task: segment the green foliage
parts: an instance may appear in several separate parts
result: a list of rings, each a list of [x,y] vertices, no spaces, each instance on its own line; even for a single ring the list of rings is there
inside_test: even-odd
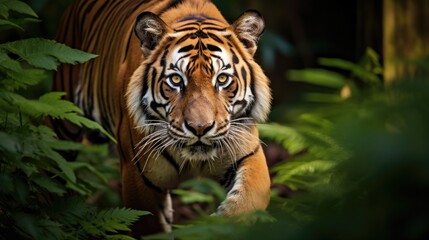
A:
[[[263,211],[257,211],[255,212],[233,217],[211,216],[205,216],[198,219],[187,225],[179,227],[171,233],[156,234],[145,238],[146,239],[179,239],[192,240],[205,239],[209,240],[222,239],[235,239],[240,236],[251,230],[256,223],[271,223],[276,221],[267,212]]]
[[[26,22],[37,22],[37,15],[30,6],[23,2],[16,0],[0,0],[0,26],[3,30],[8,29],[19,29],[23,31],[22,24]],[[18,13],[27,16],[16,19],[11,19],[10,16],[11,11],[13,13]]]
[[[277,142],[290,153],[291,159],[272,168],[273,183],[284,185],[296,191],[291,198],[282,198],[274,189],[268,212],[257,212],[230,218],[205,215],[187,225],[176,226],[172,233],[154,235],[146,239],[384,239],[426,239],[429,235],[429,214],[427,193],[429,189],[429,164],[427,160],[429,145],[429,96],[427,79],[409,79],[388,87],[383,86],[379,56],[369,48],[359,64],[341,59],[319,59],[320,68],[289,71],[288,75],[291,80],[319,86],[322,91],[302,94],[306,104],[281,113],[278,122],[259,126],[260,134],[264,140]],[[118,208],[100,210],[88,203],[117,196],[111,185],[119,176],[117,162],[109,157],[107,146],[90,147],[58,140],[52,130],[43,125],[43,119],[48,116],[73,122],[78,125],[103,131],[99,125],[82,117],[79,109],[68,102],[62,100],[63,93],[48,93],[36,99],[30,99],[20,94],[25,90],[40,83],[47,75],[45,70],[55,69],[60,62],[81,63],[94,57],[49,40],[39,39],[28,39],[0,45],[0,239],[133,239],[125,234],[129,229],[128,225],[147,212]],[[192,204],[201,203],[212,209],[226,196],[221,187],[208,180],[186,182],[174,192],[184,202]],[[0,0],[0,29],[23,29],[24,23],[37,21],[37,15],[24,3],[14,0]],[[273,62],[275,50],[285,53],[291,50],[286,42],[269,32],[261,41],[261,55],[267,65]],[[82,151],[75,162],[67,162],[57,151]],[[428,69],[428,58],[403,62]],[[240,6],[240,2],[234,0],[228,5]],[[110,202],[102,202],[106,206],[111,206]],[[237,16],[242,11],[230,15]]]
[[[66,46],[66,45],[54,42],[56,41],[36,38],[34,39],[29,39],[21,40],[0,45],[0,49],[2,49],[15,54],[19,56],[26,61],[31,65],[38,68],[42,68],[48,70],[56,70],[57,65],[61,62],[62,63],[67,63],[72,64],[81,63],[87,61],[92,58],[96,57],[95,55],[83,52],[77,51]]]
[[[203,178],[205,179],[192,179],[184,182],[180,184],[178,189],[173,190],[173,194],[179,197],[182,203],[187,204],[195,204],[193,203],[201,204],[205,204],[204,210],[200,208],[200,205],[195,205],[197,210],[200,215],[208,215],[205,213],[212,213],[216,211],[217,206],[225,199],[226,195],[225,189],[218,183],[214,180]]]
[[[86,202],[85,198],[102,189],[107,183],[106,168],[102,168],[80,160],[68,163],[58,151],[78,151],[87,149],[80,144],[59,140],[51,129],[44,125],[44,119],[48,117],[66,120],[80,126],[99,130],[109,136],[99,124],[83,117],[81,110],[70,102],[61,99],[65,93],[53,92],[45,94],[36,99],[28,99],[18,92],[40,83],[47,75],[45,70],[55,70],[60,63],[82,63],[97,56],[75,50],[51,40],[39,39],[27,39],[0,44],[0,239],[91,239],[95,238],[132,239],[122,234],[129,231],[129,225],[147,212],[116,208],[99,211],[93,206]],[[19,20],[9,18],[9,11],[38,17],[25,3],[18,1],[0,1],[0,24],[19,29]]]

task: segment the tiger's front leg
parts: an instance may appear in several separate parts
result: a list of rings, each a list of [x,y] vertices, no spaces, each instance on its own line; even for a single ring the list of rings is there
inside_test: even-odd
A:
[[[270,197],[270,177],[264,154],[261,146],[259,146],[255,153],[248,156],[238,162],[237,163],[237,168],[235,176],[231,181],[228,187],[227,197],[217,209],[216,215],[222,215],[231,216],[251,212],[257,210],[264,210],[268,205]]]
[[[121,171],[122,179],[122,194],[125,207],[140,210],[148,211],[152,214],[143,216],[136,222],[133,224],[132,231],[132,235],[136,237],[161,232],[167,232],[171,231],[171,226],[173,219],[173,212],[171,199],[169,191],[158,187],[148,178],[139,172],[138,168],[134,162],[126,161],[122,161]]]

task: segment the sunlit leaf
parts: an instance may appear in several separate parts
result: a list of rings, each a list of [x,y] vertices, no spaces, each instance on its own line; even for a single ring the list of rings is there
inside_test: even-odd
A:
[[[304,70],[292,70],[288,72],[288,79],[292,81],[304,82],[321,86],[333,88],[338,89],[342,87],[347,83],[347,79],[340,74],[330,71],[322,69],[306,69]]]

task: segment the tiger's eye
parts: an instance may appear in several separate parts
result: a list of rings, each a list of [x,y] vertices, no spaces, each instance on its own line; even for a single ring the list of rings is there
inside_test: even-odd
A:
[[[170,77],[172,83],[176,85],[177,85],[181,84],[182,80],[182,78],[178,75],[174,75]]]
[[[224,74],[220,74],[217,78],[218,83],[221,84],[225,84],[227,82],[228,78],[228,76]]]

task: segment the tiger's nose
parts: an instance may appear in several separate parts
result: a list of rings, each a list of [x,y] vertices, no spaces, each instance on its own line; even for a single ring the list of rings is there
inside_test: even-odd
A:
[[[200,137],[204,135],[214,127],[215,123],[215,122],[210,123],[206,123],[190,122],[185,121],[185,127],[195,135],[198,137]]]

